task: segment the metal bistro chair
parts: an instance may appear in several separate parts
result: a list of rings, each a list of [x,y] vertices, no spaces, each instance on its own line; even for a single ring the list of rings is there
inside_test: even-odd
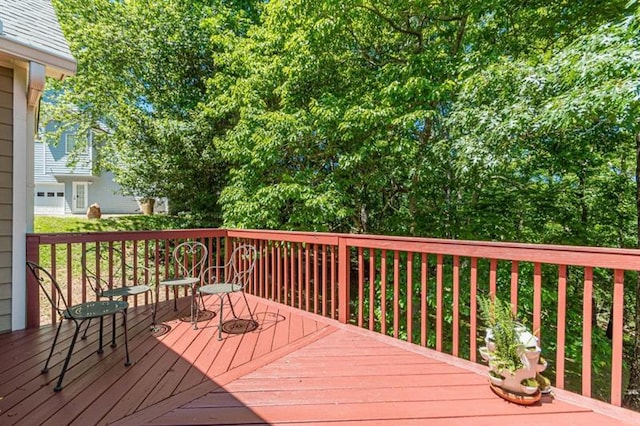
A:
[[[114,316],[118,313],[122,314],[124,330],[126,359],[125,366],[131,365],[128,348],[127,322],[126,324],[128,303],[124,301],[100,301],[83,303],[69,306],[58,283],[48,271],[35,263],[27,261],[27,266],[38,282],[42,290],[60,317],[58,326],[50,352],[42,372],[47,374],[49,363],[55,348],[62,324],[62,319],[73,321],[75,325],[75,331],[70,346],[54,391],[59,392],[62,388],[62,383],[81,327],[84,322],[96,318],[100,319],[99,347],[97,353],[103,353],[103,320],[105,316]],[[115,346],[115,333],[112,333],[112,346]],[[53,294],[48,291],[52,288]]]
[[[234,249],[229,259],[224,265],[216,266],[212,266],[206,269],[203,275],[203,282],[207,283],[199,288],[199,294],[218,295],[220,304],[218,335],[218,340],[222,340],[223,313],[224,297],[226,296],[229,302],[234,318],[238,318],[235,312],[230,296],[233,293],[240,292],[244,299],[252,322],[256,323],[249,306],[244,290],[249,281],[257,259],[257,251],[254,246],[245,244]]]
[[[129,296],[135,297],[141,294],[149,293],[151,298],[152,318],[151,328],[155,328],[156,318],[156,306],[154,299],[153,284],[148,284],[154,275],[150,269],[142,265],[133,265],[127,262],[120,250],[114,247],[100,246],[99,250],[95,247],[91,247],[83,252],[81,260],[83,271],[92,289],[98,299],[105,298],[120,298],[126,302]],[[97,265],[105,265],[109,271],[107,280],[97,274]],[[82,338],[84,339],[90,324],[89,320]],[[113,286],[114,282],[120,282],[122,286]],[[115,328],[115,321],[113,327]]]
[[[188,287],[191,291],[191,319],[194,329],[197,328],[197,322],[194,321],[197,315],[198,307],[196,299],[197,287],[201,281],[201,274],[209,252],[203,243],[196,241],[187,241],[177,245],[172,252],[176,267],[175,272],[176,276],[160,281],[159,286],[173,287],[174,293],[174,311],[178,311],[177,306],[178,291],[179,287]],[[156,302],[160,298],[156,294]]]

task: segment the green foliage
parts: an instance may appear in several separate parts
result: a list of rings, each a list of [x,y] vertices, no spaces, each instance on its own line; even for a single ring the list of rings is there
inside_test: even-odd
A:
[[[505,370],[514,373],[519,369],[524,367],[519,350],[521,344],[518,329],[522,327],[513,313],[511,304],[503,301],[497,298],[493,300],[489,297],[478,297],[481,317],[486,327],[492,330],[493,341],[495,342],[495,350],[491,353],[495,358],[491,360],[492,369],[499,372]]]

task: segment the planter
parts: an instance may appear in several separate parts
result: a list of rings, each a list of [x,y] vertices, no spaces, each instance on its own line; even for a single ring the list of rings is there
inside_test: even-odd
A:
[[[141,210],[144,215],[152,215],[154,211],[155,198],[144,198],[140,200],[140,202]]]
[[[545,371],[545,370],[547,366],[547,361],[541,357],[540,358],[538,361],[538,363],[536,369],[538,373]]]
[[[480,347],[479,352],[482,358],[489,364],[490,370],[488,374],[491,387],[496,394],[511,402],[527,405],[537,402],[540,398],[540,390],[538,386],[531,386],[528,382],[535,381],[537,373],[547,368],[545,359],[540,360],[540,348],[536,337],[531,334],[525,327],[518,325],[516,329],[520,344],[518,345],[517,350],[522,367],[514,371],[499,367],[500,363],[496,354],[496,346],[491,328],[487,329],[485,339],[486,346]]]
[[[514,393],[504,390],[502,387],[496,386],[490,383],[490,387],[493,392],[497,395],[506,400],[513,403],[521,405],[531,405],[535,404],[539,402],[541,398],[541,392],[539,391],[531,395],[524,394],[520,393]]]
[[[495,377],[496,371],[494,370],[489,375],[491,382],[505,390],[512,393],[517,394],[530,395],[538,391],[538,386],[533,386],[523,385],[522,382],[529,379],[535,380],[535,369],[526,368],[522,368],[513,373],[507,370],[503,370],[497,373],[504,378],[501,383],[498,383],[491,378]]]
[[[490,362],[492,358],[491,352],[488,347],[480,347],[479,350],[481,356],[486,362]]]
[[[499,387],[503,385],[504,381],[504,378],[496,376],[495,373],[489,372],[489,379],[492,385],[497,386]]]

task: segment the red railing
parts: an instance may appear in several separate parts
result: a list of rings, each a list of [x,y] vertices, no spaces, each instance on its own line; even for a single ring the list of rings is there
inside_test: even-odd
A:
[[[172,274],[175,268],[172,269],[171,248],[186,240],[197,240],[203,242],[208,248],[208,263],[220,263],[226,232],[218,229],[189,230],[79,233],[49,234],[27,234],[27,260],[38,263],[50,270],[53,276],[66,291],[64,296],[69,304],[95,300],[96,296],[88,285],[87,277],[81,266],[81,255],[90,248],[106,244],[110,260],[112,248],[117,248],[134,268],[133,276],[138,277],[135,268],[144,268],[151,271],[152,276],[147,278],[149,284],[156,284],[162,279]],[[37,327],[42,322],[56,322],[55,310],[46,303],[46,298],[41,294],[37,282],[27,273],[27,327]],[[107,265],[101,270],[97,261],[95,274],[112,285],[125,284],[117,282],[125,278],[113,276],[113,265]],[[151,300],[146,294],[128,299],[133,306],[151,304]],[[170,291],[166,288],[164,294],[160,294],[160,300],[170,298]],[[116,260],[124,262],[124,258]]]
[[[28,260],[41,261],[65,278],[69,295],[75,294],[71,287],[85,285],[82,273],[75,273],[74,253],[98,242],[110,242],[140,253],[156,268],[156,281],[169,274],[168,247],[184,239],[197,239],[209,246],[209,263],[221,264],[227,248],[237,242],[249,242],[256,246],[260,254],[248,292],[287,305],[475,361],[483,329],[478,320],[478,296],[491,294],[510,300],[519,317],[527,322],[541,341],[544,356],[550,358],[552,380],[557,388],[567,388],[591,397],[594,382],[608,390],[595,396],[620,406],[622,396],[625,282],[633,283],[640,268],[640,251],[635,250],[443,240],[420,238],[275,231],[201,229],[189,230],[71,234],[34,234],[27,237]],[[37,286],[30,278],[28,282],[29,326],[38,325],[40,316]],[[611,341],[605,336],[603,323],[610,323]],[[595,351],[600,364],[593,365]],[[632,292],[635,286],[627,285],[627,291]],[[87,291],[82,287],[83,300]]]

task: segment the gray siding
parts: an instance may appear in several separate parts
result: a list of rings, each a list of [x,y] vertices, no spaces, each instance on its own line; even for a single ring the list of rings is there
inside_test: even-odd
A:
[[[98,179],[88,186],[88,199],[89,205],[97,202],[100,206],[102,214],[131,214],[140,213],[140,209],[135,197],[129,197],[123,196],[120,192],[120,186],[114,182],[114,175],[110,172],[103,172]]]
[[[34,151],[34,168],[35,182],[40,183],[56,183],[57,181],[53,175],[46,173],[46,166],[45,157],[51,157],[51,155],[46,153],[49,151],[49,146],[46,144],[36,140]]]
[[[53,175],[67,175],[71,174],[85,176],[92,176],[91,148],[87,148],[87,153],[77,154],[76,161],[73,165],[69,164],[70,156],[67,152],[66,142],[67,136],[73,133],[64,131],[61,135],[59,140],[54,144],[45,144],[37,142],[35,146],[34,170],[36,182],[41,182],[41,179],[54,179],[50,182],[57,182]],[[49,123],[45,129],[45,132],[51,132],[55,131],[55,124]]]
[[[11,331],[11,303],[12,269],[11,265],[12,251],[12,222],[13,206],[12,202],[13,166],[13,70],[0,66],[0,332]]]

